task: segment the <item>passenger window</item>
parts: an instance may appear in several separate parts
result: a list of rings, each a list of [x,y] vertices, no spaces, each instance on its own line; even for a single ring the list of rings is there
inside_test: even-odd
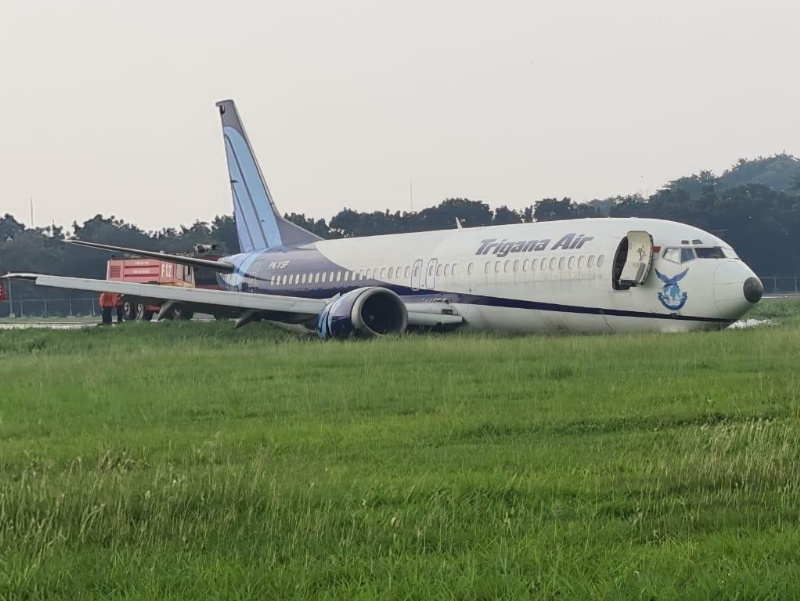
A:
[[[496,261],[495,264],[495,273],[499,273],[501,270],[501,263],[500,261]]]
[[[595,259],[594,255],[590,255],[587,262],[587,267],[589,268],[593,268],[594,266]]]
[[[531,262],[531,270],[535,270],[537,266],[538,262],[538,259],[533,259]]]
[[[561,257],[559,260],[558,267],[559,265],[559,270],[563,270],[565,266],[566,261],[564,257]]]
[[[436,270],[436,274],[437,276],[441,276],[443,272],[443,264],[439,263],[437,266]]]
[[[515,273],[518,272],[519,268],[519,260],[515,260],[513,264],[513,270]]]
[[[556,258],[554,257],[553,256],[550,260],[549,266],[550,270],[555,270],[556,268]]]
[[[530,261],[529,259],[525,259],[523,262],[523,271],[529,271]]]
[[[367,269],[366,272],[366,279],[370,280],[371,278],[372,280],[372,271],[371,269]]]
[[[456,271],[458,264],[456,263],[454,263],[451,268],[451,275],[455,276],[456,275]]]
[[[693,260],[695,257],[694,249],[690,248],[681,248],[681,263],[685,263]]]
[[[584,265],[585,258],[582,254],[578,259],[578,268],[581,269],[582,269]]]
[[[597,260],[597,267],[599,268],[603,266],[604,260],[604,255],[600,255]]]
[[[541,269],[542,271],[546,271],[547,269],[547,261],[546,259],[542,259],[541,264]]]
[[[342,277],[342,272],[340,271],[338,271],[336,275],[336,281],[339,282],[341,281]]]
[[[344,281],[349,281],[351,272],[347,271],[345,271],[344,274]]]
[[[420,264],[416,264],[414,267],[414,275],[415,277],[419,275],[420,269],[421,268]]]
[[[490,273],[491,267],[491,262],[489,261],[488,260],[485,264],[485,273]]]
[[[390,267],[388,271],[388,278],[391,279],[393,278],[394,274],[394,268],[392,267]]]
[[[380,279],[384,280],[386,277],[386,268],[381,268],[380,273]]]
[[[472,275],[474,270],[474,263],[470,262],[468,265],[467,271],[468,275]]]
[[[443,272],[445,276],[448,276],[449,274],[449,264],[445,264]]]
[[[407,278],[410,276],[410,267],[408,266],[406,266],[404,272],[404,277]]]
[[[573,256],[569,258],[568,263],[568,267],[570,270],[575,268],[575,266],[576,258]]]
[[[327,272],[324,272],[322,273],[321,282],[324,283],[327,281]]]
[[[506,260],[504,264],[504,272],[508,273],[511,269],[511,262],[510,260]]]

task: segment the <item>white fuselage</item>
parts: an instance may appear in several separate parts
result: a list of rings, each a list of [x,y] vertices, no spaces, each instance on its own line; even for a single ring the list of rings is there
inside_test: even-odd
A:
[[[662,220],[608,218],[521,224],[322,241],[292,249],[234,256],[229,259],[242,269],[223,279],[226,287],[238,289],[248,281],[253,291],[279,295],[323,297],[365,286],[382,286],[395,290],[411,308],[415,302],[445,302],[464,319],[464,328],[540,333],[574,332],[599,333],[642,331],[681,331],[720,328],[739,318],[753,306],[742,293],[743,282],[756,276],[737,256],[726,242],[693,226]],[[640,284],[615,287],[615,261],[620,243],[631,232],[646,232],[652,239],[652,258]],[[700,258],[701,254],[717,254],[712,258]],[[679,261],[682,248],[685,261]]]

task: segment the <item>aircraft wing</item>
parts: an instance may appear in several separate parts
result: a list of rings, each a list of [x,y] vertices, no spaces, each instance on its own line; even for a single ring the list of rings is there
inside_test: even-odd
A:
[[[266,318],[280,320],[288,314],[298,318],[291,321],[301,321],[305,318],[316,317],[324,308],[328,301],[324,299],[313,299],[218,290],[153,284],[144,284],[37,274],[11,273],[2,277],[29,280],[40,286],[99,292],[112,292],[132,297],[145,303],[169,301],[179,302],[198,312],[219,313],[235,316],[248,311],[262,311],[266,313]]]
[[[8,273],[3,278],[28,280],[39,286],[91,291],[118,293],[145,303],[157,304],[166,301],[178,302],[196,312],[215,314],[237,317],[250,312],[260,312],[265,319],[295,323],[301,323],[316,319],[331,299],[318,299],[174,286],[134,283],[27,273]],[[453,325],[463,323],[461,315],[445,314],[432,304],[407,304],[409,324],[417,326]]]

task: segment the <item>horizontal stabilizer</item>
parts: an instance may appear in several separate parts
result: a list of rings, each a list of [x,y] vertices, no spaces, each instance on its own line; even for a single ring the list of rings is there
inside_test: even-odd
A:
[[[235,267],[231,264],[212,260],[168,254],[156,251],[148,251],[90,242],[79,240],[66,240],[70,244],[109,251],[173,262],[177,264],[189,266],[206,268],[221,272],[230,273],[234,271]]]

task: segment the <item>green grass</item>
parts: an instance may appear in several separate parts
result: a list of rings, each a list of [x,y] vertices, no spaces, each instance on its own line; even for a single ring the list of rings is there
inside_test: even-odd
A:
[[[0,599],[800,599],[800,305],[795,302],[761,303],[753,317],[773,319],[781,325],[749,330],[690,334],[590,337],[420,336],[340,343],[298,338],[257,323],[234,332],[230,323],[141,324],[73,331],[0,330]]]

